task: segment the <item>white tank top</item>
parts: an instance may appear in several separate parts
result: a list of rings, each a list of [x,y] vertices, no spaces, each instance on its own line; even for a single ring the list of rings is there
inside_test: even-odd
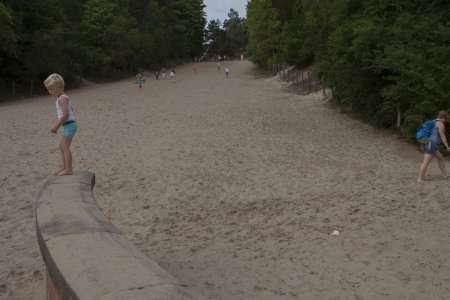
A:
[[[70,98],[68,97],[64,94],[62,94],[56,101],[56,105],[57,115],[58,119],[62,118],[63,114],[63,110],[60,104],[59,105],[59,100],[64,98],[68,99],[68,108],[69,116],[67,120],[68,121],[76,121],[75,117],[74,116],[73,110]]]

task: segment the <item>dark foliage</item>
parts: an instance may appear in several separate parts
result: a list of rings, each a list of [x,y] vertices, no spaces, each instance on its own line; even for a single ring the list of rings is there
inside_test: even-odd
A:
[[[319,72],[323,74],[328,87],[332,89],[334,101],[358,114],[365,120],[384,127],[398,127],[406,137],[411,138],[424,119],[436,117],[438,110],[450,109],[450,1],[366,0],[336,0],[332,1],[310,0],[250,0],[247,13],[249,36],[249,50],[255,62],[261,65],[276,63],[287,63],[301,67],[314,63]]]

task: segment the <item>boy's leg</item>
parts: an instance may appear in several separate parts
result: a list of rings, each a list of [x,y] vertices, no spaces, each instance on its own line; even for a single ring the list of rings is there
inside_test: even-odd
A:
[[[418,182],[422,182],[424,179],[424,178],[427,168],[433,157],[432,155],[428,154],[424,154],[424,157],[423,162],[420,168],[419,172],[419,176],[417,180]]]
[[[70,149],[70,145],[72,141],[72,138],[64,137],[63,137],[60,143],[60,147],[62,152],[64,169],[57,173],[56,175],[62,176],[63,175],[71,175],[72,173],[72,155]]]
[[[58,175],[57,174],[65,169],[65,164],[64,153],[61,148],[61,142],[60,144],[60,149],[62,161],[62,166],[63,167],[59,168],[59,170],[54,173],[54,175]]]

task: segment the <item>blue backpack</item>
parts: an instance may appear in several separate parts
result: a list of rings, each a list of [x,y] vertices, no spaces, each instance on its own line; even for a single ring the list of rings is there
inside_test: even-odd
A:
[[[422,124],[421,128],[417,131],[416,136],[417,141],[422,144],[426,144],[429,142],[432,130],[437,120],[427,120]]]

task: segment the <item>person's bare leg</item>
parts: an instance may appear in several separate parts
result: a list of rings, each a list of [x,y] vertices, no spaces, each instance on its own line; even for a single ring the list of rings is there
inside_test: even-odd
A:
[[[448,174],[446,170],[445,159],[441,153],[438,153],[436,157],[437,159],[438,166],[441,171],[443,177],[446,178],[448,177]]]
[[[433,157],[433,156],[428,154],[424,154],[424,157],[423,162],[420,168],[419,172],[419,176],[417,180],[419,182],[425,181],[424,180],[424,178],[427,168]]]
[[[64,154],[61,148],[61,147],[60,145],[60,149],[62,161],[62,167],[57,170],[54,174],[54,175],[58,175],[57,174],[65,169],[65,165]]]
[[[72,138],[68,138],[64,137],[63,138],[60,143],[61,150],[63,154],[64,168],[63,170],[59,171],[56,175],[60,176],[67,175],[72,175],[72,154],[70,150],[70,145],[72,141]]]

